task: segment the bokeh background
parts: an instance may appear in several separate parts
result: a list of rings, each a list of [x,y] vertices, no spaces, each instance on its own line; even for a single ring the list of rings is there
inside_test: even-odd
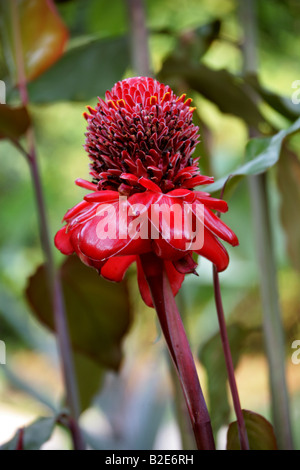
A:
[[[237,0],[147,0],[145,6],[151,64],[155,76],[174,87],[177,93],[188,92],[197,107],[196,119],[202,136],[197,155],[201,155],[200,167],[217,179],[243,164],[250,125],[266,135],[273,129],[286,128],[298,116],[280,111],[279,104],[259,103],[259,111],[265,118],[260,121],[243,104],[234,106],[236,97],[232,90],[251,85],[241,78],[243,69],[242,44],[244,32]],[[60,15],[71,33],[64,56],[43,74],[29,84],[30,108],[35,128],[39,160],[52,240],[66,210],[81,200],[86,191],[73,185],[76,178],[89,179],[88,158],[83,148],[85,125],[82,115],[86,105],[95,106],[97,99],[117,81],[133,75],[130,54],[130,33],[127,4],[124,0],[71,0],[55,2]],[[0,141],[0,245],[0,339],[6,342],[6,365],[0,365],[0,445],[9,440],[21,426],[27,425],[40,416],[48,417],[63,407],[63,388],[55,337],[33,314],[25,294],[30,278],[43,261],[32,183],[26,160],[7,140]],[[189,444],[182,441],[179,395],[154,311],[146,307],[139,296],[133,268],[127,275],[130,304],[130,319],[122,344],[123,356],[118,374],[85,356],[81,367],[86,371],[80,374],[83,410],[80,421],[91,447],[119,449],[175,449]],[[243,408],[255,411],[271,420],[267,362],[262,331],[262,311],[248,185],[246,177],[226,196],[230,209],[223,219],[238,234],[240,247],[229,248],[230,266],[220,277],[229,334],[236,363],[236,376]],[[201,258],[198,269],[199,277],[187,275],[178,300],[211,413],[220,448],[224,448],[227,425],[234,417],[227,386],[213,295],[211,264]],[[257,1],[257,49],[259,86],[292,104],[293,82],[300,78],[300,5],[296,0]],[[268,171],[271,219],[285,338],[286,365],[295,447],[300,449],[300,366],[292,363],[292,342],[300,337],[300,298],[299,259],[291,259],[287,246],[287,235],[281,216],[290,210],[286,193],[290,181],[279,181],[281,168],[276,166]],[[7,103],[18,103],[18,96],[10,74],[5,41],[1,41],[0,76],[7,84]],[[43,447],[51,449],[70,448],[71,442],[66,430],[57,426],[52,437]],[[186,70],[196,68],[201,79],[189,80]],[[97,304],[110,315],[110,304],[102,301],[100,293]],[[295,153],[299,150],[299,139],[296,135],[289,144]],[[234,82],[225,75],[210,74],[222,70],[229,72]],[[55,250],[56,264],[64,262],[63,256]],[[81,309],[81,317],[89,316],[88,306]],[[299,215],[294,220],[295,228],[300,222]]]

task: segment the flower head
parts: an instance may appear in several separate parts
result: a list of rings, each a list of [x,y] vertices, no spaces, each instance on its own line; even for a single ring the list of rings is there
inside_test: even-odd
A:
[[[220,271],[226,269],[229,261],[227,251],[217,238],[224,240],[232,245],[239,244],[236,235],[212,211],[224,212],[228,209],[225,201],[212,198],[207,192],[193,190],[197,185],[213,183],[213,178],[201,175],[196,160],[191,157],[198,140],[198,129],[192,121],[191,99],[185,99],[185,94],[178,98],[170,88],[150,78],[136,77],[118,82],[106,95],[105,100],[100,99],[95,109],[88,107],[89,113],[83,113],[88,123],[85,148],[90,157],[92,182],[77,179],[76,184],[92,191],[84,200],[68,211],[64,218],[66,224],[55,236],[56,246],[65,254],[76,253],[84,263],[97,269],[102,276],[113,281],[120,281],[131,263],[137,262],[140,291],[146,303],[152,305],[149,289],[140,263],[140,254],[153,252],[162,259],[175,296],[187,272],[194,272],[196,264],[191,256],[194,251],[212,261]],[[200,226],[202,236],[201,243],[195,243]]]

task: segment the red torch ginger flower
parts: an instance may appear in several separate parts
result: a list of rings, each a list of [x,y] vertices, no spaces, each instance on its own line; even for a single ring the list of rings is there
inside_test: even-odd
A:
[[[185,95],[177,97],[170,88],[150,78],[136,77],[118,82],[106,95],[105,100],[100,99],[95,109],[88,107],[89,113],[83,113],[88,123],[85,148],[90,157],[92,182],[79,179],[75,183],[93,192],[85,196],[84,200],[68,211],[64,218],[66,225],[56,234],[55,243],[58,249],[67,256],[75,252],[84,263],[97,269],[104,278],[114,281],[121,281],[127,269],[133,262],[137,262],[139,288],[146,304],[152,306],[151,296],[140,261],[140,255],[152,252],[162,259],[174,296],[178,291],[187,272],[194,272],[196,264],[191,256],[194,251],[214,263],[220,272],[228,267],[229,257],[219,238],[233,245],[239,244],[236,235],[212,211],[224,212],[228,209],[226,201],[213,198],[206,192],[195,190],[196,186],[213,183],[213,178],[201,175],[196,159],[191,157],[199,138],[198,129],[191,120],[194,108],[190,107],[191,99],[185,99]],[[195,243],[197,232],[201,228],[201,243]],[[177,210],[172,213],[173,206]]]

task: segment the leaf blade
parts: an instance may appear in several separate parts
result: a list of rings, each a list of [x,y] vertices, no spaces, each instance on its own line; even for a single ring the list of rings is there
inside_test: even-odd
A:
[[[104,95],[107,89],[110,89],[114,83],[121,79],[130,61],[129,56],[129,45],[126,37],[118,37],[107,39],[94,39],[79,45],[68,50],[60,60],[37,80],[29,84],[28,89],[31,102],[38,103],[44,103],[56,101],[87,101],[100,95]]]
[[[20,33],[20,41],[22,45],[26,80],[30,81],[36,78],[51,66],[62,55],[69,35],[66,27],[60,17],[57,11],[53,0],[19,0],[16,6],[18,12]],[[13,34],[13,16],[15,12],[10,7],[10,2],[1,2],[1,6],[2,26],[6,51],[10,57],[9,61],[11,73],[16,84],[17,82],[17,62]]]
[[[29,425],[23,428],[22,443],[22,450],[39,450],[43,444],[49,440],[54,430],[56,423],[56,417],[41,417]],[[18,430],[14,436],[7,442],[1,446],[1,450],[16,450],[18,443],[20,430]]]
[[[277,446],[276,439],[271,423],[264,418],[263,416],[248,410],[243,410],[243,414],[247,431],[249,442],[250,450],[277,450]],[[240,446],[238,434],[237,422],[235,421],[229,425],[227,436],[227,450],[240,450]]]
[[[230,180],[226,186],[226,190],[240,179],[249,175],[255,175],[263,173],[276,164],[279,159],[282,145],[285,139],[300,131],[300,117],[289,128],[280,131],[272,137],[254,138],[249,141],[246,147],[246,157],[245,155],[246,162],[235,170],[219,179],[214,183],[202,189],[211,193],[213,193],[222,189],[227,180]]]
[[[131,312],[126,283],[113,283],[105,280],[97,275],[96,271],[87,267],[75,256],[70,256],[62,265],[60,271],[65,301],[72,348],[76,351],[85,355],[102,367],[118,370],[122,359],[122,341],[131,324]],[[34,313],[41,322],[53,331],[55,330],[49,293],[47,284],[45,266],[41,265],[30,279],[26,291],[26,295]]]
[[[1,104],[0,107],[0,139],[6,138],[13,139],[18,139],[26,132],[30,125],[30,118],[26,107],[22,106],[13,108],[9,105]]]

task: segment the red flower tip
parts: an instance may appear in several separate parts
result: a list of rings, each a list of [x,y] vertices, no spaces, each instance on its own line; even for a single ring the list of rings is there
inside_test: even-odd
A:
[[[85,148],[91,160],[91,174],[99,189],[110,189],[117,190],[123,183],[121,175],[130,173],[138,178],[148,179],[158,186],[163,193],[179,187],[193,187],[201,183],[199,168],[191,157],[198,141],[198,127],[192,123],[192,110],[189,106],[192,100],[184,94],[178,98],[170,88],[151,78],[143,77],[135,77],[118,82],[111,91],[107,91],[105,100],[100,99],[95,109],[89,108],[90,115],[85,114],[88,123]],[[135,188],[130,181],[130,193],[145,190],[145,186],[137,184]],[[192,172],[181,172],[187,167],[191,168]]]

